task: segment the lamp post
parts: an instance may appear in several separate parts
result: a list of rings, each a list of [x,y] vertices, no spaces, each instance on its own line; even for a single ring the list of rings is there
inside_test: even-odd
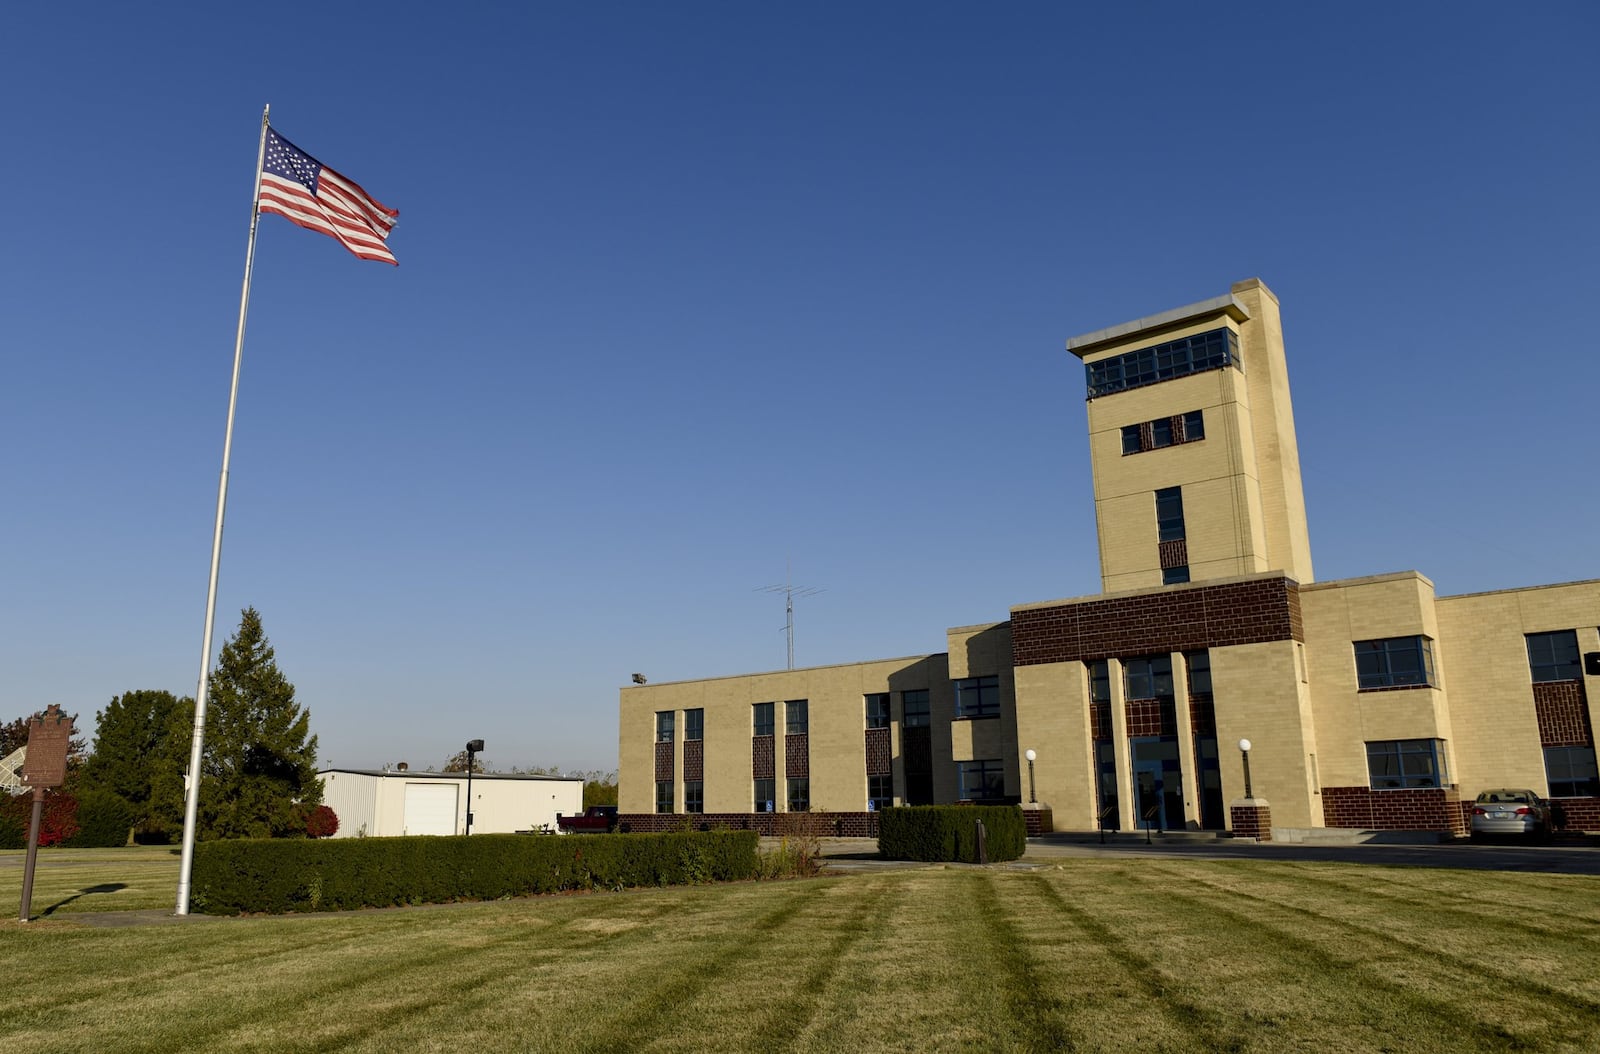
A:
[[[467,741],[465,748],[467,756],[467,771],[465,836],[470,834],[473,819],[471,791],[473,771],[475,767],[475,754],[484,750],[484,742],[481,738]]]
[[[1245,790],[1245,799],[1253,799],[1249,759],[1249,752],[1252,747],[1251,741],[1242,737],[1237,743],[1242,755]]]
[[[1030,804],[1037,804],[1035,792],[1034,769],[1034,763],[1037,757],[1036,752],[1032,749],[1025,750],[1025,757],[1028,763],[1029,779],[1029,800]]]

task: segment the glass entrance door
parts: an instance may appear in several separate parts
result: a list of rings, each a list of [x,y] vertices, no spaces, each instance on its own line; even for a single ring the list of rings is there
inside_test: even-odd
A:
[[[1176,737],[1152,737],[1131,738],[1131,765],[1137,826],[1163,830],[1185,827],[1185,820],[1182,791],[1181,767]]]

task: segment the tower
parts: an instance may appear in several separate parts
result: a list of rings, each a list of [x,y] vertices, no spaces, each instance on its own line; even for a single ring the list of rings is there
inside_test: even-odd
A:
[[[1085,363],[1091,456],[1103,591],[1112,592],[1274,571],[1307,584],[1313,575],[1278,300],[1258,278],[1234,284],[1229,294],[1074,338],[1066,346]]]

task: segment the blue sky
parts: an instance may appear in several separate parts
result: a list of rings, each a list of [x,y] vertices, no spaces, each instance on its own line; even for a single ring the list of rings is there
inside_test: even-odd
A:
[[[636,4],[331,5],[313,33],[266,32],[244,7],[95,4],[13,10],[0,51],[6,213],[0,221],[0,465],[0,719],[59,703],[86,719],[127,689],[194,691],[259,117],[400,212],[391,269],[272,216],[262,217],[235,436],[215,649],[255,605],[332,765],[435,764],[476,736],[492,765],[615,766],[618,688],[636,670],[659,682],[783,667],[783,599],[757,589],[784,579],[826,591],[796,603],[799,666],[942,651],[945,627],[1005,619],[1009,606],[1099,590],[1080,365],[1063,348],[1068,337],[1226,292],[1231,281],[1259,275],[1281,296],[1316,571],[1322,580],[1416,567],[1449,594],[1596,577],[1593,307],[1600,288],[1595,5],[1559,4],[1513,13],[1502,5]]]

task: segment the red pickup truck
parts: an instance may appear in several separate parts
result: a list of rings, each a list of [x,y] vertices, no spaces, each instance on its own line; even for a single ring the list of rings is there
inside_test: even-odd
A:
[[[615,827],[617,822],[617,807],[608,805],[590,805],[582,815],[568,816],[557,814],[557,825],[559,833],[607,833]]]

